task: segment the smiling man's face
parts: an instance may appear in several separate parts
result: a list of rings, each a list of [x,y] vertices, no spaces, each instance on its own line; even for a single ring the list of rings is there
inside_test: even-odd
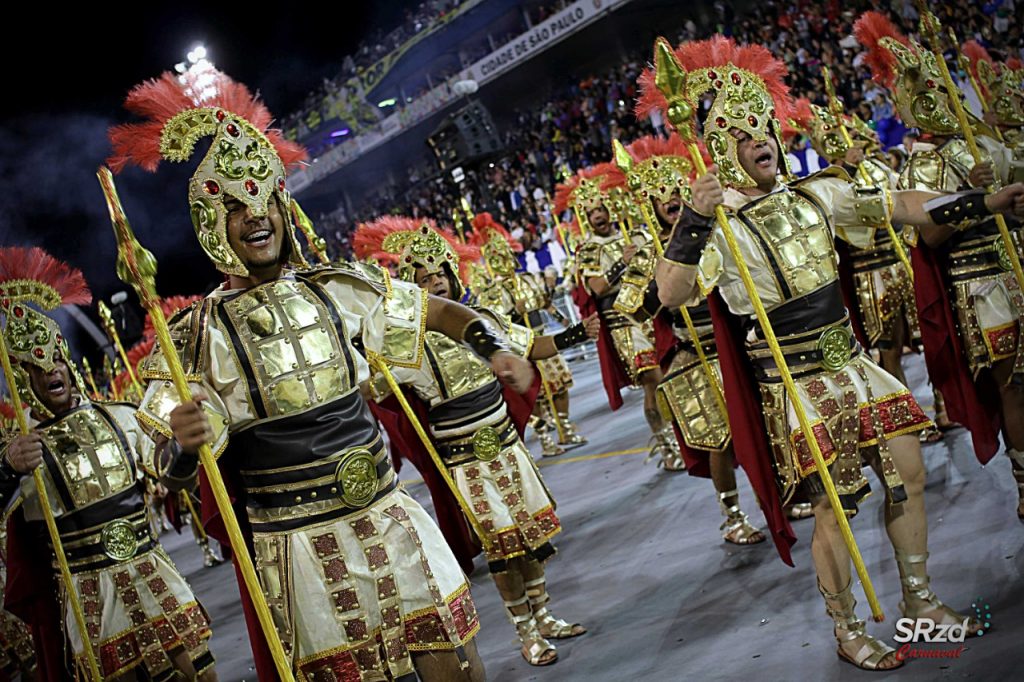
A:
[[[284,245],[284,233],[285,219],[276,197],[269,200],[267,215],[263,217],[255,217],[250,208],[242,202],[232,197],[226,197],[224,203],[227,214],[227,232],[230,245],[249,272],[253,274],[267,273],[278,268],[281,262],[281,256]]]
[[[54,364],[54,368],[48,372],[33,364],[25,363],[25,367],[29,376],[32,390],[47,409],[54,414],[58,415],[65,412],[73,407],[73,388],[68,367],[62,358],[56,357]]]

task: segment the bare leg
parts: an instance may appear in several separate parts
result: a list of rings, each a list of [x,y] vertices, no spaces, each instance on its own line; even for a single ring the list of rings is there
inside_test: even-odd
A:
[[[424,682],[486,682],[486,673],[478,652],[475,639],[466,643],[464,647],[468,668],[464,669],[456,653],[451,651],[438,651],[416,652],[412,653],[413,664],[420,679]]]
[[[541,633],[545,638],[564,639],[578,636],[587,633],[587,629],[577,623],[571,623],[554,617],[547,605],[550,601],[546,586],[545,570],[543,564],[532,559],[522,557],[516,560],[521,563],[521,570],[524,581],[524,585],[534,617]]]
[[[644,415],[653,434],[657,434],[664,429],[665,423],[658,409],[657,404],[656,390],[658,385],[663,380],[663,375],[660,369],[655,368],[639,374],[638,380],[644,392]]]

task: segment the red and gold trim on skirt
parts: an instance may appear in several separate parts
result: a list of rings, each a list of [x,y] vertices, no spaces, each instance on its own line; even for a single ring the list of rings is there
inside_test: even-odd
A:
[[[1020,322],[1016,320],[999,327],[984,330],[984,340],[992,360],[996,361],[1016,356],[1018,351]]]
[[[560,522],[553,508],[549,506],[533,515],[534,524],[527,524],[528,518],[518,519],[525,530],[517,526],[512,526],[494,531],[484,522],[485,528],[491,535],[495,545],[487,554],[488,561],[507,560],[528,554],[528,549],[537,548],[561,532]],[[527,512],[517,511],[518,516]]]
[[[904,391],[899,393],[883,397],[874,402],[885,438],[890,440],[899,436],[924,430],[931,424],[931,420],[927,417],[909,391]],[[877,445],[878,439],[871,404],[861,402],[859,406],[859,428],[858,447],[862,448]],[[801,476],[806,477],[817,471],[816,467],[802,430],[795,430],[791,436],[791,444],[798,460]],[[824,421],[818,420],[811,425],[822,454],[827,465],[831,465],[837,458],[838,452],[830,432]],[[824,414],[827,419],[834,415]]]
[[[364,673],[380,670],[380,649],[384,644],[380,628],[376,628],[367,640],[359,644],[326,651],[297,663],[296,668],[299,682],[361,682]],[[405,615],[403,619],[406,646],[410,652],[440,651],[452,651],[456,646],[449,639],[440,614],[436,608],[428,607]],[[458,646],[464,646],[478,634],[480,626],[479,619],[467,585],[463,585],[445,599],[454,619],[455,629],[460,640]]]

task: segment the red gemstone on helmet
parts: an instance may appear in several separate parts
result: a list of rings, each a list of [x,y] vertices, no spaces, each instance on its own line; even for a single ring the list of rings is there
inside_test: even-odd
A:
[[[714,80],[718,78],[718,76],[716,72],[710,69],[707,73],[708,77],[710,80]]]
[[[56,336],[56,340],[58,343],[62,343],[63,342],[63,338],[61,334],[58,333]]]
[[[217,120],[221,122],[225,119],[226,116],[224,111],[222,110],[218,110],[215,115],[216,115]]]
[[[214,196],[220,193],[220,189],[219,185],[216,181],[212,180],[207,180],[204,184],[204,190],[209,194]]]
[[[752,115],[749,115],[747,121],[751,127],[756,127],[758,123],[758,120],[756,116]]]
[[[25,313],[23,308],[19,307],[15,307],[13,311],[13,313],[17,318],[21,318],[23,317]]]
[[[227,125],[226,129],[229,135],[233,137],[238,137],[240,133],[239,129],[233,122]]]
[[[715,88],[720,89],[723,87],[723,82],[720,80],[716,80],[714,83]]]
[[[250,195],[255,196],[259,194],[259,188],[255,181],[251,179],[247,179],[244,185],[245,189]]]
[[[405,260],[407,263],[411,263],[412,261],[411,257],[410,256],[406,256]]]
[[[33,355],[36,357],[41,359],[45,357],[45,353],[43,349],[38,347],[33,350]]]
[[[735,72],[734,71],[731,75],[731,79],[732,81],[735,85],[739,85],[741,82],[741,78],[739,74]]]
[[[931,89],[935,89],[936,88],[936,84],[934,80],[932,79],[927,79],[926,82],[926,86]]]
[[[285,178],[281,177],[282,178],[278,178],[277,183],[278,188],[280,191],[284,191],[286,186]]]
[[[716,123],[720,128],[724,128],[727,126],[727,122],[725,118],[720,116],[716,118]]]

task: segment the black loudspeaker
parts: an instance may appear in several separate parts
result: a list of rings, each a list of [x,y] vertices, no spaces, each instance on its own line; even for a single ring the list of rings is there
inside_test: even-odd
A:
[[[448,170],[456,166],[488,157],[502,151],[502,144],[490,113],[482,104],[476,101],[472,101],[463,108],[445,118],[439,127],[426,140],[436,157],[441,170]]]

